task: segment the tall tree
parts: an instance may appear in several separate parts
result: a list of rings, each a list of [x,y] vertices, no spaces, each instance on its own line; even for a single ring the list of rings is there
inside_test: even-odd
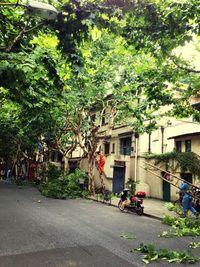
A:
[[[99,139],[105,135],[98,135],[98,125],[94,125],[91,118],[94,106],[100,110],[100,115],[109,106],[110,134],[114,120],[132,125],[138,131],[150,131],[155,126],[158,115],[158,110],[163,106],[172,106],[171,115],[188,116],[195,111],[190,107],[188,98],[197,93],[199,86],[199,70],[189,62],[177,56],[174,50],[193,38],[197,38],[197,49],[199,49],[199,4],[198,0],[186,1],[160,0],[150,1],[84,1],[72,0],[64,4],[56,24],[41,20],[37,18],[24,16],[24,11],[19,6],[0,9],[0,20],[7,23],[1,23],[0,30],[1,50],[0,87],[2,99],[0,103],[2,108],[1,124],[5,130],[1,134],[1,141],[6,140],[6,125],[12,125],[10,132],[20,139],[17,143],[23,144],[23,151],[29,149],[33,152],[40,137],[48,132],[52,135],[54,140],[51,149],[56,145],[67,159],[78,143],[91,159],[94,167],[94,153],[98,145]],[[180,88],[184,89],[182,96],[178,101],[174,97],[174,92]],[[147,119],[151,120],[151,124],[144,128],[144,123]],[[18,145],[13,148],[17,152]],[[15,110],[17,115],[12,115]],[[39,27],[42,22],[43,28]]]

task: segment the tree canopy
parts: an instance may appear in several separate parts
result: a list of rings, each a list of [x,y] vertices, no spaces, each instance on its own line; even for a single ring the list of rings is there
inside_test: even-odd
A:
[[[194,114],[199,118],[199,114],[191,107],[189,99],[197,94],[200,86],[199,74],[200,70],[193,62],[176,53],[189,42],[195,42],[197,53],[200,48],[199,36],[200,28],[199,18],[200,3],[196,0],[173,1],[175,0],[127,1],[108,0],[104,1],[81,1],[75,0],[65,1],[49,1],[50,4],[55,5],[60,12],[56,22],[44,20],[38,17],[27,16],[25,9],[19,6],[2,6],[0,12],[0,97],[1,112],[0,121],[1,128],[0,139],[0,157],[12,159],[20,151],[33,153],[37,148],[37,144],[45,134],[49,134],[53,139],[52,147],[57,146],[62,153],[70,152],[80,141],[80,134],[83,142],[95,125],[91,118],[95,108],[101,111],[108,106],[116,122],[130,124],[139,132],[150,131],[156,124],[160,108],[164,106],[171,107],[167,115],[184,117]],[[152,121],[147,127],[143,122],[147,120]],[[77,133],[79,130],[79,140]]]

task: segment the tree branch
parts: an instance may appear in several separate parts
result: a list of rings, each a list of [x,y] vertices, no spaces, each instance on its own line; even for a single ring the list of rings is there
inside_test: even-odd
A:
[[[196,73],[200,73],[200,70],[197,70],[186,67],[181,66],[177,63],[173,57],[170,57],[170,58],[176,66],[180,69],[184,70],[188,72]]]
[[[5,51],[7,52],[11,52],[11,51],[16,43],[19,42],[19,41],[22,37],[23,35],[29,33],[29,32],[34,30],[44,24],[44,23],[45,22],[41,23],[29,29],[27,29],[27,24],[20,33],[15,38],[8,47]]]
[[[9,3],[3,2],[5,3],[0,3],[0,6],[11,6],[18,7],[19,6],[26,7],[26,5],[20,4],[19,5],[19,0],[16,2],[18,3]]]

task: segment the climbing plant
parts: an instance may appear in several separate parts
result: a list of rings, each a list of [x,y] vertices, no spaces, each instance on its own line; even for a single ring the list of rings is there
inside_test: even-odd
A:
[[[170,168],[174,170],[178,168],[180,168],[182,173],[188,171],[197,176],[198,177],[200,177],[200,156],[193,152],[178,152],[172,151],[174,152],[170,152],[161,154],[156,154],[148,155],[147,157],[148,159],[152,159],[154,160],[156,165],[160,163],[164,163]],[[173,165],[172,162],[174,163],[175,162],[177,163],[175,169],[174,169],[172,165]]]

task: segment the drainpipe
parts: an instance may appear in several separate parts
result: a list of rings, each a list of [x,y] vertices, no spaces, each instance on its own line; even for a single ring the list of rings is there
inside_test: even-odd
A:
[[[164,128],[165,127],[161,126],[161,153],[164,153]]]
[[[138,140],[139,136],[136,132],[135,134],[135,166],[134,177],[134,181],[137,182],[137,167],[138,153]]]
[[[148,152],[150,155],[151,151],[151,133],[149,133],[148,138],[149,136],[148,145]]]

